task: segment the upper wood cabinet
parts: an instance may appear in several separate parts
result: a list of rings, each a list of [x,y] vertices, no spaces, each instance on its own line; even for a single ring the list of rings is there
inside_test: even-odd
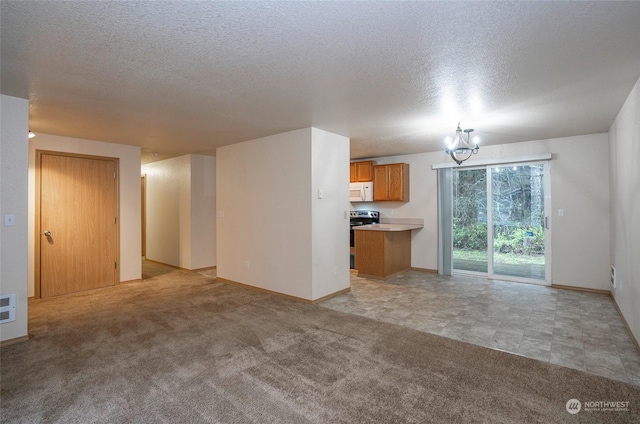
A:
[[[363,161],[359,162],[350,162],[350,182],[367,182],[373,180],[373,171],[374,161]]]
[[[403,163],[394,163],[396,164],[377,165],[373,167],[374,201],[394,201],[409,202],[409,164]]]

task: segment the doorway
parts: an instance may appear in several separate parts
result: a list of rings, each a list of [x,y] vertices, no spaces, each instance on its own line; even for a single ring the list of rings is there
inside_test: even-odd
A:
[[[490,278],[497,278],[550,285],[549,246],[550,234],[547,215],[548,206],[548,163],[538,163],[499,165],[472,168],[454,169],[452,176],[453,188],[452,192],[453,202],[452,234],[453,248],[453,271],[487,274]]]
[[[141,178],[141,255],[144,260],[146,256],[146,175],[142,175]]]
[[[36,151],[36,232],[35,297],[50,297],[115,285],[118,280],[118,257],[119,253],[118,238],[118,159],[54,152]]]

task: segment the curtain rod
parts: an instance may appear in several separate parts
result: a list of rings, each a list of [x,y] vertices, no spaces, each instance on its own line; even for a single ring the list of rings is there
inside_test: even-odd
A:
[[[551,160],[553,155],[554,154],[548,152],[546,153],[522,156],[500,158],[492,159],[467,161],[462,165],[458,165],[454,162],[435,164],[431,166],[432,170],[447,168],[463,168],[510,163],[517,163],[541,161]]]

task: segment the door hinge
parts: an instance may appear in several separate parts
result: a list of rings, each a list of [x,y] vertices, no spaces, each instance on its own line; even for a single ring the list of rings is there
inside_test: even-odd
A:
[[[114,269],[117,269],[117,262],[114,262]]]
[[[117,222],[117,217],[114,217],[114,224],[118,223]]]

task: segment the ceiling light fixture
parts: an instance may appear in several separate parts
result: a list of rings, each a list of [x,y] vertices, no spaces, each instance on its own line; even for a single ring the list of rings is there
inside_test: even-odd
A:
[[[479,137],[474,137],[474,147],[471,146],[470,141],[470,133],[474,131],[473,129],[466,129],[463,131],[459,122],[456,130],[456,134],[453,140],[449,137],[446,140],[447,147],[445,150],[458,165],[470,158],[472,154],[477,154],[479,150]],[[462,133],[462,132],[466,133],[466,141]]]
[[[36,136],[35,132],[34,134],[30,129],[28,133],[28,138],[32,138]]]

